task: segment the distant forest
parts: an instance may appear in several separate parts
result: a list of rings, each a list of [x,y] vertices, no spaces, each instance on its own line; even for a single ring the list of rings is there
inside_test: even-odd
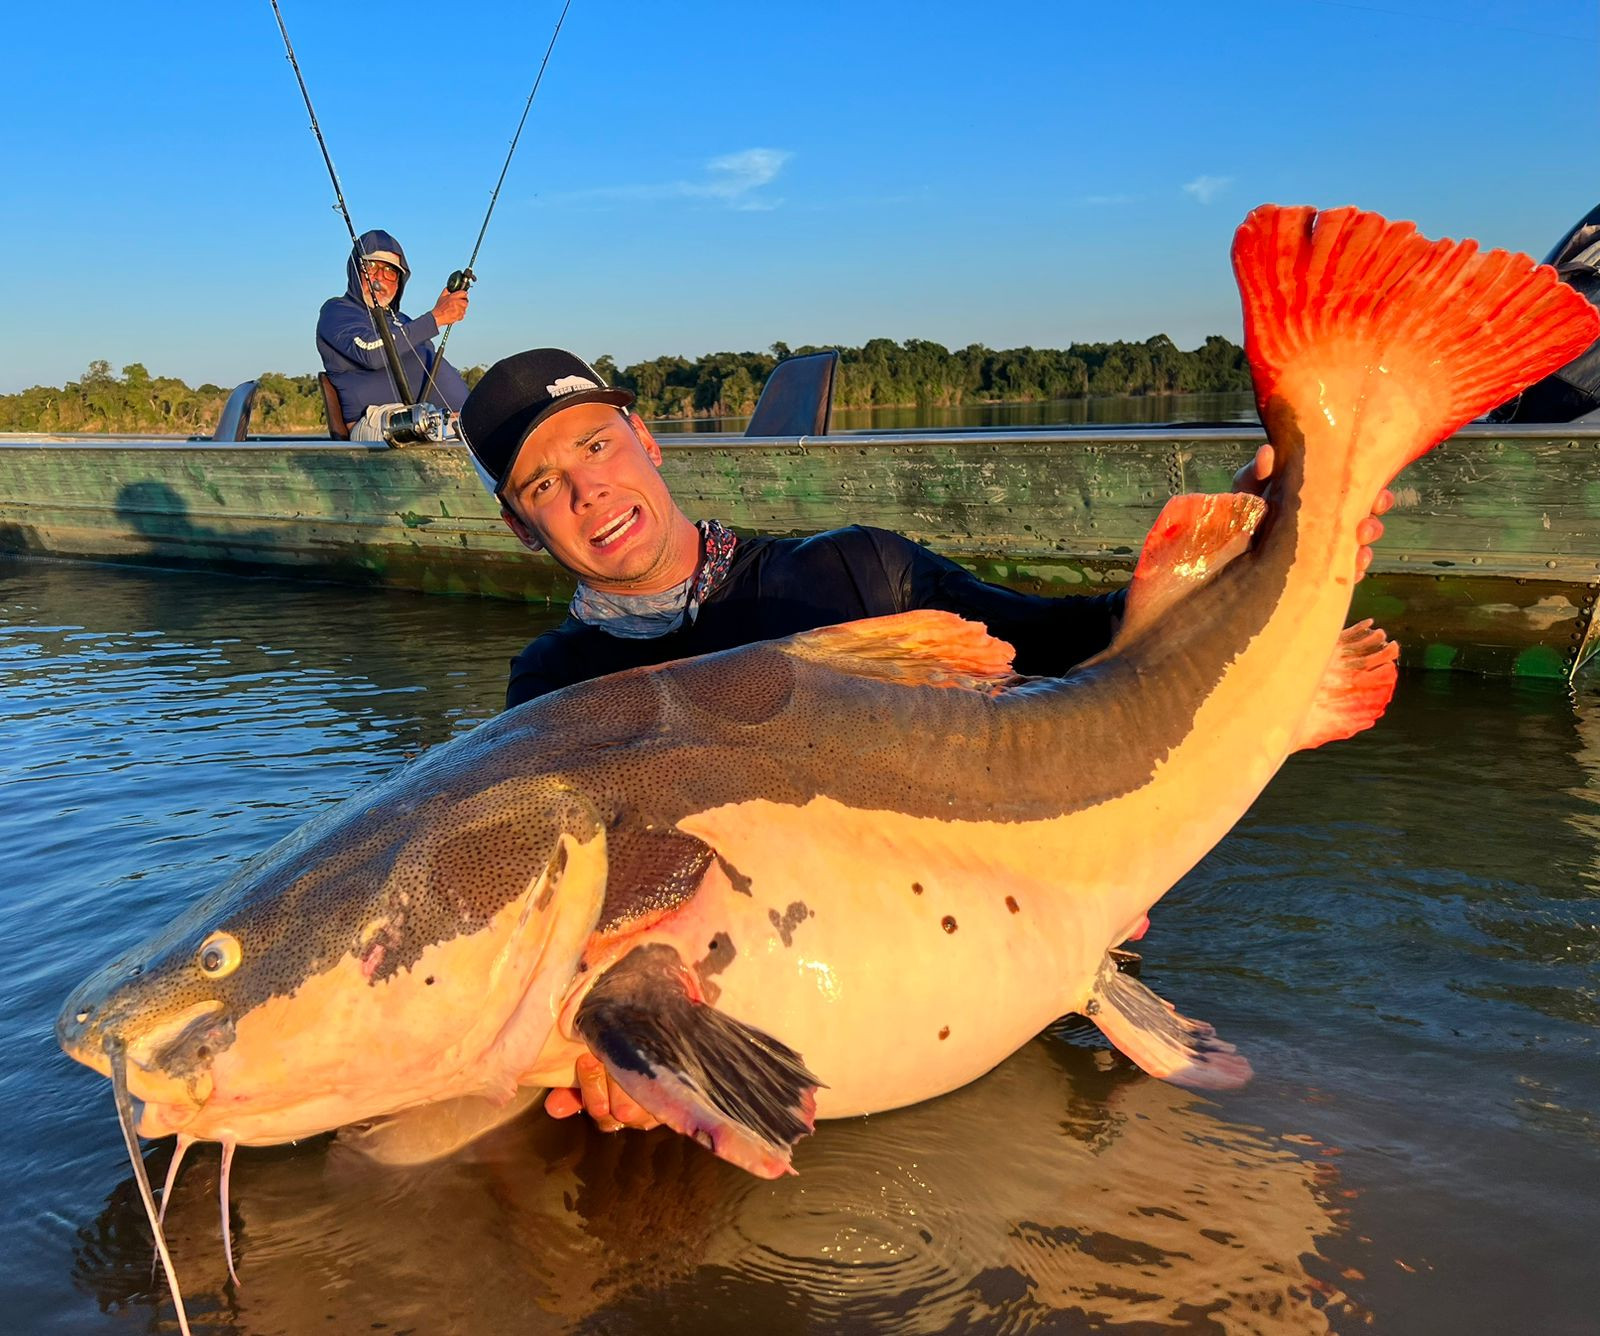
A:
[[[843,348],[835,404],[844,408],[1044,401],[1094,397],[1249,390],[1249,371],[1241,347],[1216,335],[1192,351],[1179,350],[1165,334],[1141,342],[1075,344],[1064,350],[1025,348],[996,350],[975,344],[954,352],[932,341],[875,339],[858,348]],[[107,361],[93,361],[81,378],[62,387],[36,387],[0,397],[0,430],[18,432],[117,432],[206,435],[213,430],[231,388],[205,384],[195,388],[176,378],[152,376],[142,363],[129,364],[116,376]],[[610,356],[597,357],[594,366],[609,382],[633,390],[644,418],[735,417],[750,414],[769,373],[781,358],[820,349],[777,344],[763,353],[711,353],[694,360],[668,356],[620,368]],[[326,425],[316,375],[261,374],[251,430],[266,434],[322,434]],[[468,385],[475,384],[486,368],[479,366],[463,371]]]

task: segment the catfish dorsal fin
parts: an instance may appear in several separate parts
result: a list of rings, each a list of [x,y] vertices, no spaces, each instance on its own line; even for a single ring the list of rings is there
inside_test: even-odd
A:
[[[1349,626],[1341,634],[1309,710],[1296,733],[1293,750],[1309,749],[1350,737],[1372,726],[1382,716],[1397,686],[1398,645],[1368,619]]]
[[[1266,507],[1260,497],[1242,493],[1214,495],[1190,494],[1169,499],[1146,538],[1131,583],[1120,635],[1132,634],[1157,620],[1166,608],[1209,580],[1231,560],[1245,551]]]
[[[1012,680],[1013,647],[989,635],[982,625],[943,611],[920,610],[905,613],[855,621],[802,633],[783,642],[789,654],[812,661],[827,661],[855,675],[914,685],[958,687],[987,691],[997,690]]]
[[[1232,255],[1243,307],[1246,349],[1262,419],[1273,428],[1275,398],[1303,422],[1319,416],[1374,422],[1404,419],[1408,430],[1389,434],[1409,454],[1374,462],[1380,485],[1451,432],[1572,359],[1600,337],[1600,313],[1549,268],[1524,255],[1498,250],[1480,252],[1475,241],[1425,240],[1412,225],[1348,207],[1325,211],[1264,205],[1251,212],[1236,234]]]

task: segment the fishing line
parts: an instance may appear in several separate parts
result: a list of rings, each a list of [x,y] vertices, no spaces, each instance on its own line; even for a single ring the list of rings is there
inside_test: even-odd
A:
[[[371,275],[369,259],[362,248],[345,201],[340,181],[319,124],[277,0],[270,0],[271,5],[292,67],[310,118],[310,123],[328,170],[335,191],[336,205],[346,225],[358,263],[361,279],[368,285],[369,309],[375,331],[384,347],[386,368],[397,400],[410,405],[421,401],[413,399],[387,319],[380,318],[376,284]]]
[[[447,290],[454,292],[467,289],[476,279],[474,267],[502,186],[518,144],[524,126],[572,0],[566,0],[555,26],[538,70],[498,179],[494,187],[484,219],[466,266],[451,273],[446,285]],[[446,344],[455,325],[450,325],[443,333],[421,396],[424,401],[433,382],[435,372],[442,361]]]

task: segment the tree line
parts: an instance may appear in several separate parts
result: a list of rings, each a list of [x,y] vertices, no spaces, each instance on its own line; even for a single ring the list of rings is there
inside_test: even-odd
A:
[[[858,348],[842,348],[834,404],[843,408],[1046,401],[1094,397],[1249,390],[1249,370],[1241,347],[1215,334],[1194,350],[1182,351],[1164,334],[1142,341],[1074,344],[1065,349],[991,349],[977,343],[954,351],[932,341],[873,339]],[[193,388],[177,378],[152,376],[143,364],[133,362],[114,375],[108,362],[97,359],[77,381],[0,396],[0,430],[32,433],[93,432],[210,435],[231,390],[207,383]],[[604,354],[593,365],[610,383],[633,390],[644,418],[735,417],[750,414],[773,367],[785,357],[823,350],[777,343],[768,352],[710,353],[695,359],[667,356],[623,367]],[[260,375],[252,420],[252,433],[321,435],[327,428],[317,375]],[[487,368],[475,365],[462,373],[470,387]]]
[[[1248,390],[1252,384],[1242,348],[1220,336],[1210,336],[1196,350],[1182,351],[1164,334],[1143,341],[1075,344],[1065,349],[1022,348],[997,350],[975,343],[954,352],[933,341],[875,339],[858,348],[840,348],[841,361],[835,389],[835,406],[843,408],[1047,401],[1106,396],[1133,396]],[[693,360],[669,356],[621,368],[604,356],[594,366],[610,381],[634,391],[644,417],[741,416],[751,412],[768,375],[780,359],[823,350],[814,346],[790,347],[779,342],[767,353],[712,353]]]

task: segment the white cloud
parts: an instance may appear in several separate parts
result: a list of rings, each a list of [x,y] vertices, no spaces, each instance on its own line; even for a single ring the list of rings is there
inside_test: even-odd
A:
[[[789,151],[763,148],[753,148],[712,159],[707,165],[709,179],[697,188],[702,194],[736,203],[748,201],[751,193],[774,180],[792,155]]]
[[[1233,181],[1232,177],[1202,175],[1182,186],[1183,191],[1191,196],[1198,202],[1203,205],[1212,203],[1224,193]]]
[[[747,211],[772,209],[783,203],[782,199],[761,195],[760,191],[776,179],[793,155],[788,149],[750,148],[709,159],[704,166],[704,175],[698,179],[602,187],[565,195],[567,200],[642,200],[697,199],[718,202],[730,208]]]

